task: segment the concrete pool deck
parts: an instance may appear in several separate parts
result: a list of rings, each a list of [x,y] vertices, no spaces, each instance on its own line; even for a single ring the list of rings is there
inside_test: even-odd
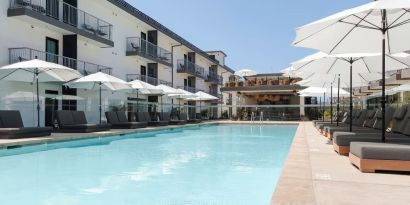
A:
[[[329,141],[314,128],[312,122],[300,122],[293,143],[276,189],[273,195],[271,204],[307,205],[310,204],[327,205],[348,204],[378,204],[382,205],[395,204],[408,204],[410,200],[410,176],[396,173],[362,173],[350,163],[348,157],[340,156],[334,152],[333,148]]]

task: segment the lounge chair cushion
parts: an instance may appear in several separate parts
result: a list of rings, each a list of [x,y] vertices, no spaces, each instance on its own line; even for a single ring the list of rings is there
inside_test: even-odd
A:
[[[57,111],[57,120],[60,126],[70,125],[74,124],[74,119],[72,113],[72,111],[64,110],[60,110],[62,111]]]
[[[119,123],[118,116],[117,118],[117,113],[115,112],[107,112],[105,113],[108,123],[114,124]]]
[[[7,128],[20,128],[24,127],[22,119],[19,111],[15,110],[2,110],[4,111],[0,111],[1,125],[2,127]]]
[[[410,144],[398,144],[382,143],[360,142],[352,142],[350,148],[350,152],[354,155],[362,159],[386,160],[393,160],[410,161]]]
[[[74,120],[75,124],[87,124],[87,120],[84,112],[82,111],[72,111],[72,113]]]
[[[51,134],[52,130],[52,128],[50,127],[28,127],[26,128],[0,128],[0,139],[11,139],[26,138],[33,137],[48,136]]]
[[[119,122],[125,123],[123,122],[128,122],[127,116],[126,116],[125,112],[119,111],[117,111],[116,114]]]

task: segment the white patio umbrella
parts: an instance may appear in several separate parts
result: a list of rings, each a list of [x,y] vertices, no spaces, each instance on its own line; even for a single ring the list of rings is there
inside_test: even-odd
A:
[[[179,90],[169,86],[162,84],[155,86],[156,88],[161,90],[162,91],[160,97],[161,95],[161,112],[163,112],[163,106],[162,99],[163,95],[181,94],[183,94],[183,92]]]
[[[100,72],[98,72],[81,78],[71,82],[64,84],[67,86],[71,88],[83,89],[90,90],[99,90],[99,114],[100,124],[101,122],[102,111],[102,107],[101,96],[102,90],[109,90],[113,91],[120,90],[128,90],[132,89],[130,85],[126,82],[120,79],[110,75]]]
[[[181,103],[181,99],[186,99],[198,97],[195,94],[185,90],[179,88],[177,90],[181,93],[177,94],[168,94],[168,97],[174,98],[178,99],[178,103],[179,111],[180,113],[181,108],[180,101]]]
[[[233,74],[241,77],[243,77],[257,75],[257,72],[249,69],[244,69],[237,71]]]
[[[216,100],[220,99],[216,97],[202,91],[199,91],[195,93],[196,97],[194,98],[189,98],[189,100],[195,101],[199,101],[200,103],[200,111],[202,111],[202,101],[209,101]]]
[[[382,67],[379,61],[383,57],[379,54],[375,53],[360,53],[338,54],[329,55],[322,52],[318,52],[293,63],[292,64],[300,77],[304,77],[308,74],[313,78],[317,77],[319,82],[322,82],[324,78],[320,77],[319,79],[317,74],[312,76],[315,73],[321,73],[325,75],[330,75],[330,77],[337,75],[344,75],[343,79],[349,79],[350,95],[350,111],[352,114],[353,106],[352,96],[353,92],[353,76],[360,80],[370,81],[375,79],[366,79],[363,75],[380,75],[379,79],[383,77],[379,73]],[[410,65],[408,57],[409,55],[404,53],[400,53],[396,55],[386,55],[386,63],[388,66],[389,70],[396,70],[408,68]],[[350,124],[349,128],[352,132],[352,115],[350,115]],[[346,76],[347,73],[349,77]]]
[[[344,89],[330,88],[313,87],[309,87],[305,89],[298,92],[300,95],[312,97],[317,97],[323,95],[323,93],[328,93],[328,94],[332,93],[336,93],[339,92],[340,96],[346,96],[346,97],[350,95],[349,92],[345,91]]]
[[[153,85],[147,83],[137,79],[138,80],[136,80],[129,82],[131,88],[136,90],[137,98],[137,113],[139,108],[139,103],[138,99],[139,97],[139,93],[148,95],[149,94],[158,94],[158,95],[162,93],[162,91],[163,90],[159,89]]]
[[[37,110],[37,122],[38,128],[40,125],[40,109],[39,82],[66,82],[78,78],[82,76],[79,72],[75,70],[61,65],[40,60],[35,59],[33,60],[25,61],[16,63],[9,65],[4,66],[0,68],[0,80],[14,81],[25,82],[35,82],[36,86]]]
[[[376,52],[380,52],[382,56],[381,62],[382,72],[382,100],[381,104],[382,110],[382,141],[385,142],[385,132],[386,128],[385,115],[385,94],[386,48],[388,53],[396,53],[406,51],[410,49],[410,0],[377,0],[364,5],[343,11],[306,25],[297,29],[297,36],[293,43],[294,46],[313,48],[331,54],[338,54],[356,52],[372,53]]]

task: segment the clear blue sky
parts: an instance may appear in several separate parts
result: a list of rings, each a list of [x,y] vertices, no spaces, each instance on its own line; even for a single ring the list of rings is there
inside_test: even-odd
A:
[[[314,52],[307,49],[291,47],[291,43],[295,36],[294,28],[332,14],[336,12],[370,2],[370,0],[126,0],[140,10],[152,17],[187,40],[204,50],[222,50],[228,54],[227,65],[236,70],[243,68],[251,68],[259,72],[276,72],[289,66],[289,63]]]

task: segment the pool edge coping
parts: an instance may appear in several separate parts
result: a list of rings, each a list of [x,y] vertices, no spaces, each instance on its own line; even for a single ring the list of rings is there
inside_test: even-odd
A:
[[[105,132],[89,133],[52,133],[52,135],[48,137],[15,139],[2,139],[0,142],[0,149],[21,148],[19,147],[38,145],[55,143],[89,139],[104,138],[120,135],[120,136],[132,134],[145,133],[159,131],[170,130],[182,128],[198,127],[199,126],[221,124],[252,124],[275,125],[298,125],[300,122],[290,122],[272,121],[266,122],[234,121],[209,121],[195,124],[175,125],[171,125],[160,127],[151,127],[135,129],[113,129],[109,131]]]

